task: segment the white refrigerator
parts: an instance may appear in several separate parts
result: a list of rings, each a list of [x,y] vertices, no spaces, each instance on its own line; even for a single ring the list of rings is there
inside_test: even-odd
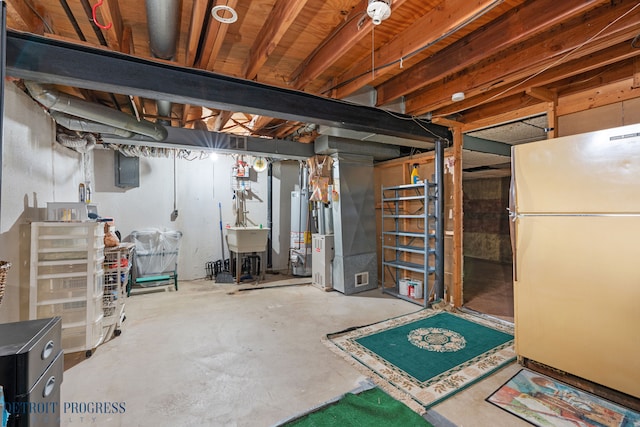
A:
[[[514,146],[512,150],[512,189],[511,210],[514,253],[515,341],[517,355],[640,398],[640,124],[607,130]]]

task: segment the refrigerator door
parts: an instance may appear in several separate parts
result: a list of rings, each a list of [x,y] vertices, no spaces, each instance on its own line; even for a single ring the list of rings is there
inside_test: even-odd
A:
[[[519,355],[640,398],[640,310],[637,305],[640,300],[640,216],[546,216],[521,216],[516,219],[517,275],[514,285],[515,309],[515,335],[516,351]]]
[[[518,213],[640,213],[640,125],[632,125],[608,130],[519,145],[513,148],[513,165],[515,189],[515,208]]]

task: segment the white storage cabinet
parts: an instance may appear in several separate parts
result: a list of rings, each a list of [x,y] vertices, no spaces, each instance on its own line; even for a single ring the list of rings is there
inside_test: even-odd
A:
[[[37,319],[58,316],[62,317],[62,346],[65,353],[85,351],[88,358],[103,339],[103,294],[104,274],[103,270],[104,250],[104,224],[94,222],[35,222],[31,224],[30,267],[29,319]]]

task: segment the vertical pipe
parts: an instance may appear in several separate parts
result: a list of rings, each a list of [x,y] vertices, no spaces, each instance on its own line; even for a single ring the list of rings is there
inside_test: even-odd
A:
[[[4,126],[3,122],[4,112],[4,102],[6,66],[6,4],[4,0],[0,1],[1,5],[0,37],[0,205],[1,207],[2,191],[1,193],[2,183],[2,166],[3,160],[2,156],[3,150],[3,140]]]
[[[272,162],[268,162],[267,173],[268,178],[267,183],[267,225],[268,229],[267,250],[267,268],[272,269],[272,231],[273,225],[272,221],[273,199],[273,166]]]
[[[436,190],[435,210],[436,220],[436,262],[435,285],[436,299],[444,299],[444,207],[444,144],[442,139],[437,139],[435,146],[435,168]]]

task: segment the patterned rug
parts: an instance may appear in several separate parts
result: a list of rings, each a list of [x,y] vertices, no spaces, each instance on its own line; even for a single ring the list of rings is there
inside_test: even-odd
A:
[[[367,326],[327,335],[324,341],[331,349],[342,356],[389,394],[421,414],[427,409],[486,376],[515,359],[512,329],[505,325],[482,318],[461,313],[452,313],[427,309]]]
[[[640,426],[640,413],[631,410],[575,388],[551,378],[528,370],[523,369],[485,400],[534,425],[542,427],[574,426],[589,427],[635,427]]]

